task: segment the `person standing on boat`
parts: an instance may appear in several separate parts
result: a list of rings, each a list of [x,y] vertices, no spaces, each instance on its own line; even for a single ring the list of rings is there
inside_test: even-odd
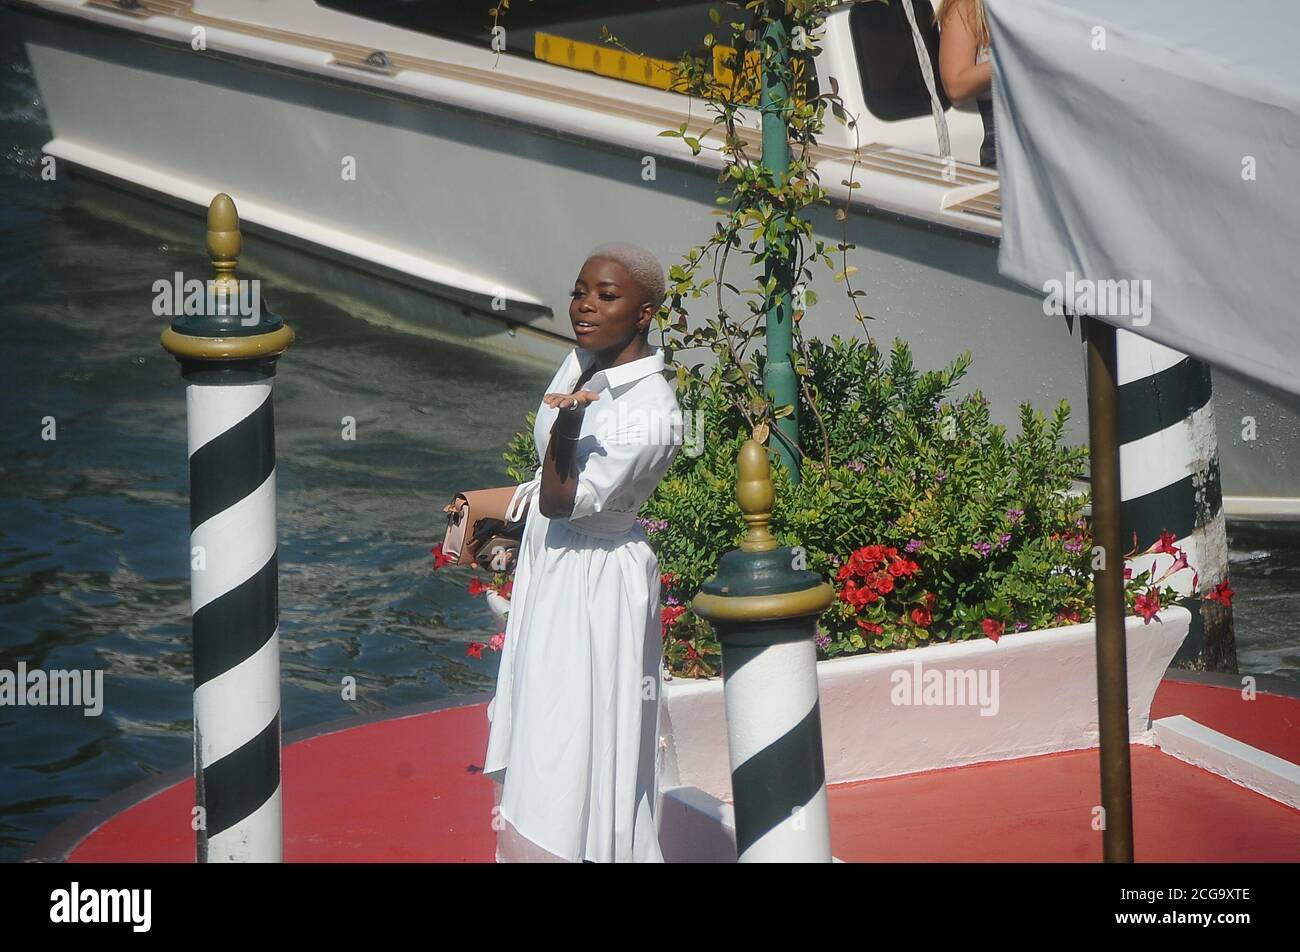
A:
[[[985,133],[980,152],[980,165],[986,167],[996,167],[996,153],[992,95],[991,38],[986,18],[983,0],[941,0],[935,14],[935,20],[940,26],[939,68],[944,89],[952,103],[957,104],[975,98],[981,114]]]
[[[663,266],[651,253],[635,245],[615,244],[594,248],[576,279],[568,311],[578,341],[551,381],[536,414],[534,438],[540,464],[534,480],[517,487],[507,518],[528,517],[519,549],[495,695],[487,711],[491,726],[483,773],[503,772],[498,813],[504,825],[501,836],[523,846],[525,857],[541,861],[662,862],[657,816],[662,648],[659,563],[636,517],[681,449],[683,424],[674,388],[665,378],[663,350],[648,345],[649,329],[666,293]]]

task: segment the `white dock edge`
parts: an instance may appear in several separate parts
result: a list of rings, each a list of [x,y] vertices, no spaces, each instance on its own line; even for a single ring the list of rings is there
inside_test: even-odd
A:
[[[1300,766],[1207,727],[1183,715],[1176,715],[1156,720],[1152,725],[1157,745],[1162,751],[1178,759],[1202,768],[1294,808],[1300,809]]]

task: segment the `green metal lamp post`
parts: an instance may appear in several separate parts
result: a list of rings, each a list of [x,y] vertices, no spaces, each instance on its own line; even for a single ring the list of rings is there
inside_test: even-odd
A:
[[[789,405],[795,408],[791,414],[774,422],[782,437],[774,441],[776,450],[793,483],[798,484],[801,473],[792,447],[798,443],[797,379],[790,359],[793,336],[793,273],[787,249],[769,244],[765,239],[764,245],[766,254],[765,277],[769,282],[775,277],[775,284],[766,301],[766,362],[764,368],[764,384],[775,406]],[[790,157],[788,125],[783,111],[790,94],[784,80],[790,61],[790,35],[784,0],[768,0],[765,13],[771,22],[766,24],[762,39],[763,55],[761,99],[762,121],[762,143],[761,166],[771,171],[778,186],[789,173]]]
[[[794,567],[800,556],[793,548],[780,546],[768,529],[775,497],[766,447],[752,438],[742,446],[738,463],[737,496],[749,529],[739,548],[722,555],[716,577],[704,584],[691,605],[696,614],[712,623],[721,644],[725,703],[739,862],[831,862],[830,829],[826,791],[814,639],[818,617],[834,601],[834,589],[816,573]]]

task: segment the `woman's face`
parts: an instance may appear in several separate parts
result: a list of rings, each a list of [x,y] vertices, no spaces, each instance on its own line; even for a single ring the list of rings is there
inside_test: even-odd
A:
[[[653,317],[653,308],[644,299],[644,293],[619,262],[606,258],[592,257],[587,260],[575,282],[569,308],[569,314],[578,345],[588,350],[599,352],[623,348]]]

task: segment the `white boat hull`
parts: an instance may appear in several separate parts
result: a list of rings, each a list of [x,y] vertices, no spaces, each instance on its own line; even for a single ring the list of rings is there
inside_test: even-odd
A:
[[[62,162],[201,209],[217,191],[233,195],[243,220],[266,233],[312,247],[428,292],[438,305],[400,318],[468,341],[554,363],[572,344],[566,300],[573,277],[591,246],[628,239],[651,248],[669,265],[713,230],[717,172],[674,139],[649,138],[637,149],[630,126],[609,137],[583,134],[338,78],[132,35],[120,29],[49,15],[25,17],[29,54],[55,136],[46,151]],[[966,349],[974,359],[963,389],[982,389],[995,419],[1014,425],[1020,400],[1045,409],[1066,398],[1075,410],[1070,440],[1086,440],[1082,347],[1061,318],[1045,316],[1041,299],[998,276],[996,237],[886,211],[890,202],[853,203],[846,224],[822,214],[816,233],[832,247],[848,236],[872,336],[886,343],[896,335],[908,339],[920,367],[939,367]],[[1214,378],[1225,508],[1229,518],[1300,519],[1300,476],[1284,465],[1300,431],[1300,405],[1219,374]],[[863,332],[829,272],[819,265],[819,302],[802,321],[805,335],[858,337]],[[1241,417],[1257,419],[1259,439],[1243,444]],[[655,158],[654,180],[642,178],[646,155]],[[832,166],[821,173],[828,188],[841,176]]]

